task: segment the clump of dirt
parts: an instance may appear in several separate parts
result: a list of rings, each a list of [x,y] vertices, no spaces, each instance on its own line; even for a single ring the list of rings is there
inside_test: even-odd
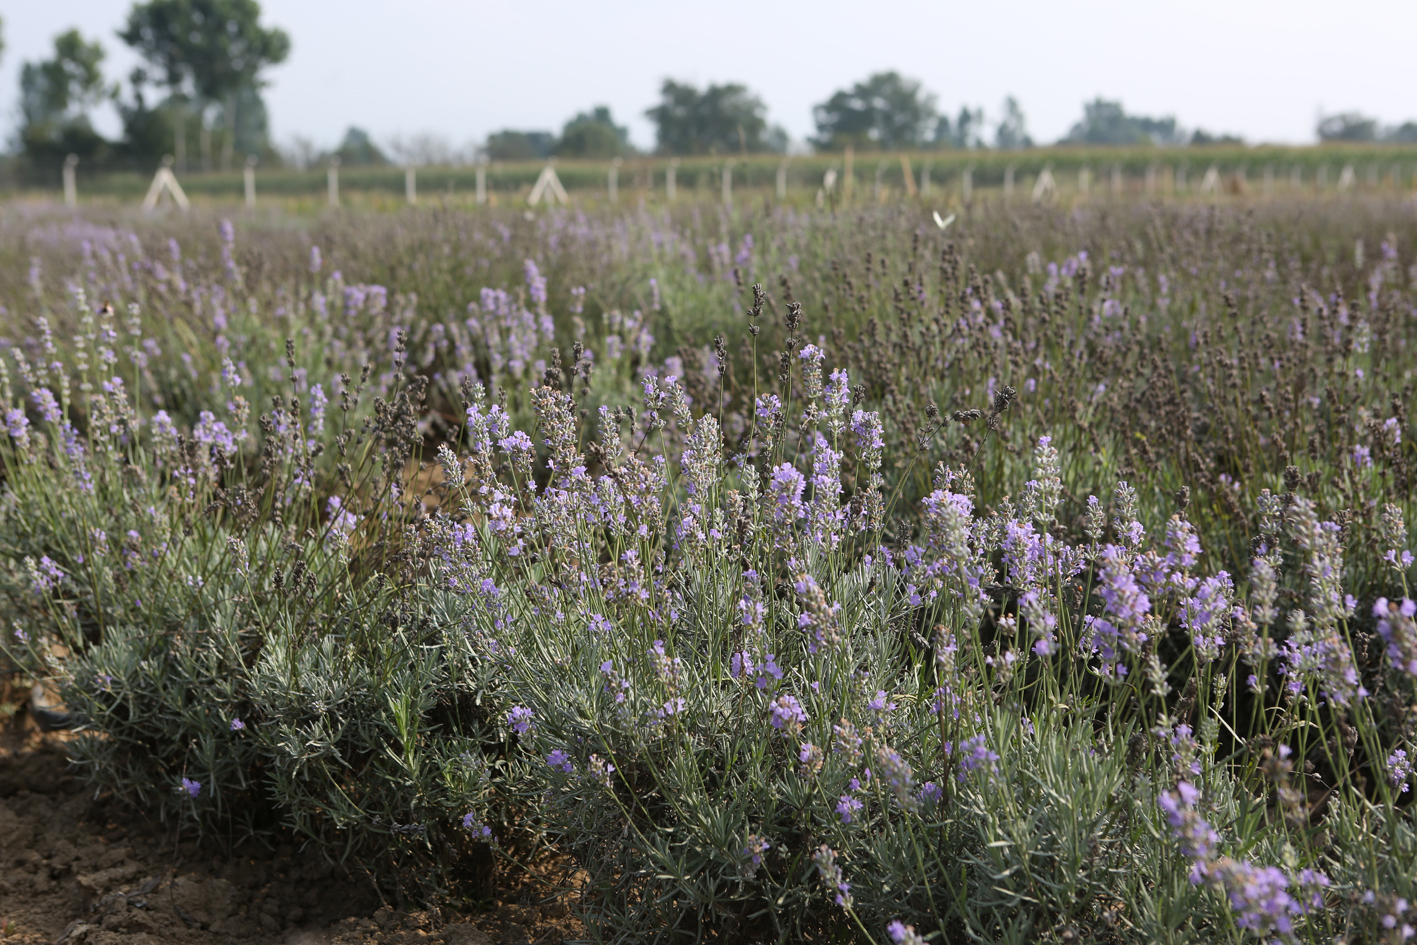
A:
[[[0,943],[20,945],[143,945],[180,941],[194,945],[365,945],[369,943],[446,943],[450,945],[554,945],[584,932],[563,900],[543,903],[544,891],[529,876],[501,884],[488,910],[464,916],[390,910],[367,879],[336,870],[315,851],[300,852],[289,844],[271,850],[254,843],[228,851],[181,838],[135,809],[83,787],[70,770],[61,736],[40,734],[21,710],[0,734]]]

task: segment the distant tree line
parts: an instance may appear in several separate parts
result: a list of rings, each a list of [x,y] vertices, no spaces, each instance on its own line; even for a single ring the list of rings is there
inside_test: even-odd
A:
[[[36,174],[51,175],[53,167],[71,153],[87,164],[110,169],[127,167],[150,169],[167,155],[183,170],[195,162],[205,169],[230,168],[238,157],[254,154],[269,161],[278,157],[270,145],[268,117],[262,94],[264,69],[283,61],[290,52],[290,39],[282,30],[262,27],[257,0],[151,0],[134,4],[118,37],[140,55],[144,63],[129,74],[127,84],[107,82],[101,69],[106,53],[100,41],[87,39],[75,28],[55,38],[51,57],[21,65],[20,120],[16,143],[23,164]],[[94,108],[109,101],[116,106],[124,130],[117,140],[107,140],[94,129],[91,118]]]
[[[505,129],[460,152],[433,134],[386,141],[381,148],[364,129],[350,126],[338,148],[325,152],[299,137],[282,155],[271,144],[262,73],[287,58],[292,44],[284,30],[262,26],[258,0],[148,0],[135,3],[117,36],[144,60],[122,83],[110,83],[103,74],[104,46],[73,29],[55,37],[50,58],[21,65],[20,125],[14,143],[22,167],[47,178],[70,153],[92,168],[149,170],[170,156],[179,169],[228,169],[251,154],[268,163],[312,164],[335,156],[350,165],[465,163],[473,159],[531,160],[555,157],[605,159],[635,154],[626,126],[617,124],[608,106],[597,105],[566,120],[560,131]],[[885,70],[837,91],[812,109],[816,133],[805,142],[817,151],[921,149],[1022,149],[1034,146],[1022,107],[1014,96],[1006,97],[992,121],[978,106],[962,105],[954,116],[939,110],[937,97],[917,80]],[[785,130],[769,123],[763,99],[740,82],[703,86],[665,78],[656,104],[644,112],[656,128],[655,153],[670,155],[721,155],[787,152],[790,142]],[[1099,97],[1083,104],[1083,114],[1058,144],[1172,147],[1244,143],[1239,136],[1181,127],[1174,116],[1151,117],[1127,112],[1121,102]],[[1316,130],[1321,141],[1417,143],[1417,121],[1389,127],[1355,111],[1321,117]],[[115,141],[96,132],[90,116],[107,102],[116,106],[124,130]],[[0,19],[0,56],[5,47]]]

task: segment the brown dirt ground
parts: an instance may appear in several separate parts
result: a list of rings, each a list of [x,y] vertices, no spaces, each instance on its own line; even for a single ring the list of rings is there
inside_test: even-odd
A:
[[[10,720],[0,720],[0,944],[11,945],[149,945],[176,941],[196,945],[396,945],[411,943],[458,945],[552,945],[583,937],[583,929],[563,900],[545,902],[544,891],[531,880],[499,882],[496,899],[484,913],[463,915],[395,911],[382,904],[369,882],[337,873],[316,854],[298,854],[293,847],[238,849],[229,855],[188,841],[174,845],[171,833],[136,810],[86,789],[70,774],[61,737],[39,733],[22,709]]]

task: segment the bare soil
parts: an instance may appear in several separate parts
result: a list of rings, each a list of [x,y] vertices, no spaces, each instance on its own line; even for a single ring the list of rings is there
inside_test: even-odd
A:
[[[170,831],[133,808],[85,788],[70,772],[61,736],[40,734],[23,710],[0,724],[0,943],[7,945],[155,945],[174,941],[199,945],[364,945],[371,943],[445,943],[449,945],[551,945],[583,937],[583,929],[564,901],[549,901],[533,878],[500,881],[487,911],[466,915],[395,911],[384,904],[368,880],[339,873],[315,853],[299,853],[290,844],[271,850],[254,844],[229,852],[175,840]]]

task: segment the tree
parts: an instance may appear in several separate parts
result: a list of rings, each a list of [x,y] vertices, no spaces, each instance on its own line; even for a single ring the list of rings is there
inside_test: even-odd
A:
[[[995,128],[995,146],[1000,149],[1009,150],[1033,147],[1033,142],[1026,129],[1025,117],[1016,98],[1008,95],[1002,105],[1003,116]]]
[[[830,99],[814,108],[814,117],[818,133],[814,143],[821,150],[837,150],[845,147],[898,149],[919,147],[925,140],[930,127],[936,118],[935,97],[923,91],[920,81],[905,78],[895,71],[874,74],[849,89],[837,91]]]
[[[347,130],[342,143],[335,153],[340,159],[341,164],[350,165],[383,165],[388,163],[387,159],[380,149],[376,146],[367,132],[357,127],[351,126]]]
[[[1393,143],[1417,143],[1417,122],[1410,121],[1389,129],[1382,135],[1382,140]]]
[[[724,154],[768,151],[770,146],[764,135],[767,129],[765,117],[766,108],[759,97],[740,84],[711,85],[701,92],[691,85],[666,79],[661,88],[661,103],[644,113],[656,124],[658,151],[671,154]]]
[[[1321,118],[1316,129],[1320,141],[1375,141],[1378,136],[1377,121],[1356,112],[1346,112]]]
[[[936,126],[932,142],[936,147],[969,149],[979,148],[985,146],[982,134],[985,122],[984,111],[980,108],[971,109],[966,106],[962,106],[953,126],[947,116],[941,116]]]
[[[105,83],[101,67],[105,54],[99,42],[86,42],[75,28],[55,38],[53,58],[37,63],[24,63],[21,72],[22,147],[35,163],[50,163],[72,153],[86,159],[93,158],[108,146],[93,128],[87,115],[90,109],[113,95],[113,90]]]
[[[541,131],[522,132],[509,129],[488,135],[485,151],[491,160],[528,160],[551,157],[555,146],[555,138],[551,132]]]
[[[608,106],[595,106],[591,112],[578,114],[565,124],[561,137],[554,150],[557,155],[572,157],[609,158],[633,152],[628,139],[628,128],[615,125]]]
[[[1191,134],[1189,145],[1198,147],[1220,145],[1243,145],[1243,139],[1239,136],[1225,133],[1219,134],[1213,134],[1202,129],[1197,129]]]
[[[1186,138],[1173,116],[1158,118],[1128,115],[1119,101],[1108,101],[1099,97],[1090,103],[1084,103],[1084,117],[1075,124],[1061,143],[1108,145],[1125,145],[1145,143],[1160,145],[1182,144]]]
[[[256,0],[151,0],[134,6],[119,37],[132,47],[157,71],[159,84],[167,86],[175,120],[175,150],[180,164],[185,164],[185,134],[182,105],[193,99],[205,133],[205,114],[212,104],[224,105],[227,134],[222,156],[223,167],[229,167],[236,136],[238,104],[244,88],[260,89],[264,84],[259,74],[266,68],[284,61],[290,50],[290,38],[281,29],[260,27],[260,7]]]

